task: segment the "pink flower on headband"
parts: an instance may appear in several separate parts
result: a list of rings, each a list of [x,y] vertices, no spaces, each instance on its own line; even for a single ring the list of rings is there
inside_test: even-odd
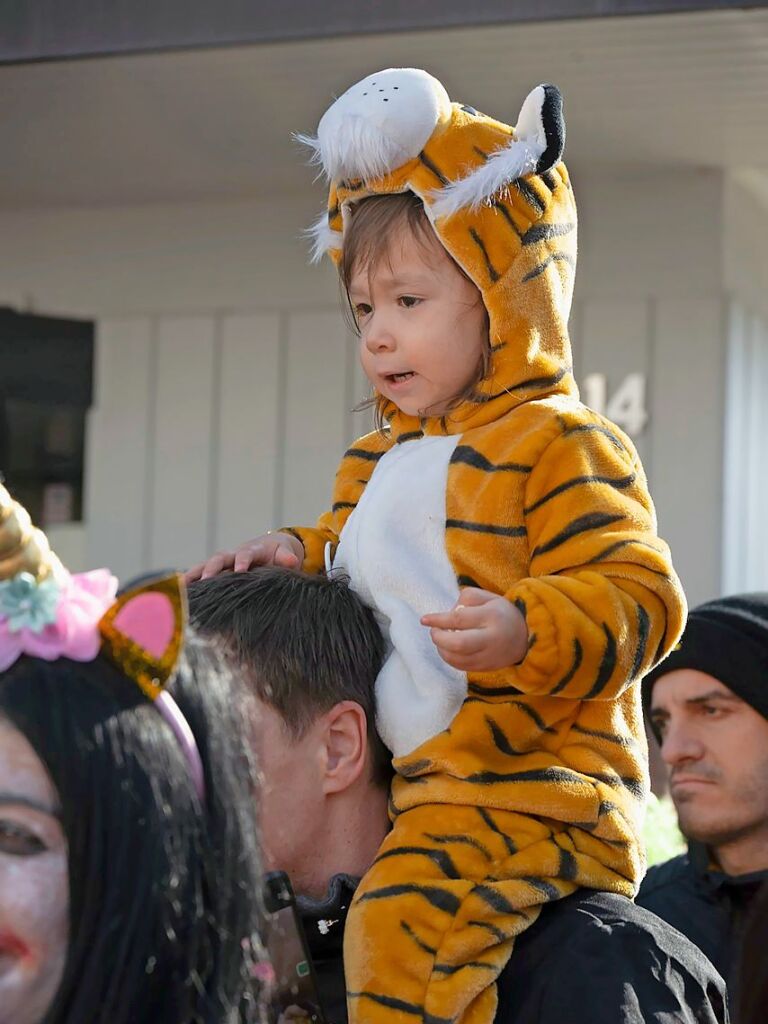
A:
[[[4,583],[0,601],[0,673],[10,667],[23,653],[50,661],[63,657],[85,662],[93,660],[99,652],[101,641],[98,624],[105,611],[114,601],[119,581],[107,570],[103,569],[80,574],[50,577],[40,583],[24,572]]]

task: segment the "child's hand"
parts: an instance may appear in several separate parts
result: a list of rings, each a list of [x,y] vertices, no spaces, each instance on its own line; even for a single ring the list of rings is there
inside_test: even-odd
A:
[[[444,661],[461,671],[492,671],[518,664],[526,655],[528,643],[528,633],[524,617],[515,605],[502,596],[477,588],[464,588],[460,592],[458,601],[450,611],[443,613],[432,613],[421,617],[421,624],[431,628],[431,637]]]
[[[185,581],[189,583],[215,576],[229,569],[239,573],[261,565],[273,565],[284,568],[300,568],[304,558],[304,547],[297,538],[290,534],[279,532],[266,534],[244,543],[234,551],[220,552],[212,556],[206,561],[190,568],[185,575]]]

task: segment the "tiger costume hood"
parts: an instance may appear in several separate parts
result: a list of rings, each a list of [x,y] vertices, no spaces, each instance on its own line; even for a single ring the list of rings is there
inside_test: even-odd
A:
[[[310,146],[330,183],[327,209],[311,230],[315,260],[327,252],[338,265],[352,205],[369,196],[410,191],[420,198],[439,241],[480,290],[490,320],[491,371],[474,393],[448,416],[419,420],[387,402],[383,410],[395,438],[419,430],[425,433],[461,433],[501,417],[521,402],[563,393],[577,398],[567,326],[576,260],[576,209],[566,167],[560,162],[566,136],[560,92],[552,85],[539,85],[526,97],[514,128],[459,103],[452,103],[440,81],[420,69],[389,69],[368,76],[341,95],[322,117],[316,137],[298,136]]]

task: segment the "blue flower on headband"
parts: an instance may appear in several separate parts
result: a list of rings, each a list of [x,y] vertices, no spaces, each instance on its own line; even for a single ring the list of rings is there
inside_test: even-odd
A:
[[[60,589],[59,585],[53,576],[49,576],[39,583],[31,573],[21,572],[11,579],[0,583],[0,620],[6,619],[10,633],[17,633],[25,628],[36,634],[41,633],[46,626],[55,622]]]

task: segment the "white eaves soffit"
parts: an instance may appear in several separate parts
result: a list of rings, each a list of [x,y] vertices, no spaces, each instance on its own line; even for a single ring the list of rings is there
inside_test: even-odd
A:
[[[305,154],[291,140],[292,131],[313,131],[331,99],[368,72],[390,66],[422,66],[443,81],[450,95],[505,120],[513,118],[528,90],[541,81],[555,82],[564,93],[568,135],[566,157],[570,164],[591,167],[750,168],[768,173],[768,10],[733,10],[715,12],[508,25],[342,38],[219,49],[0,67],[3,107],[0,206],[103,205],[250,197],[310,188],[313,172],[305,166]]]

